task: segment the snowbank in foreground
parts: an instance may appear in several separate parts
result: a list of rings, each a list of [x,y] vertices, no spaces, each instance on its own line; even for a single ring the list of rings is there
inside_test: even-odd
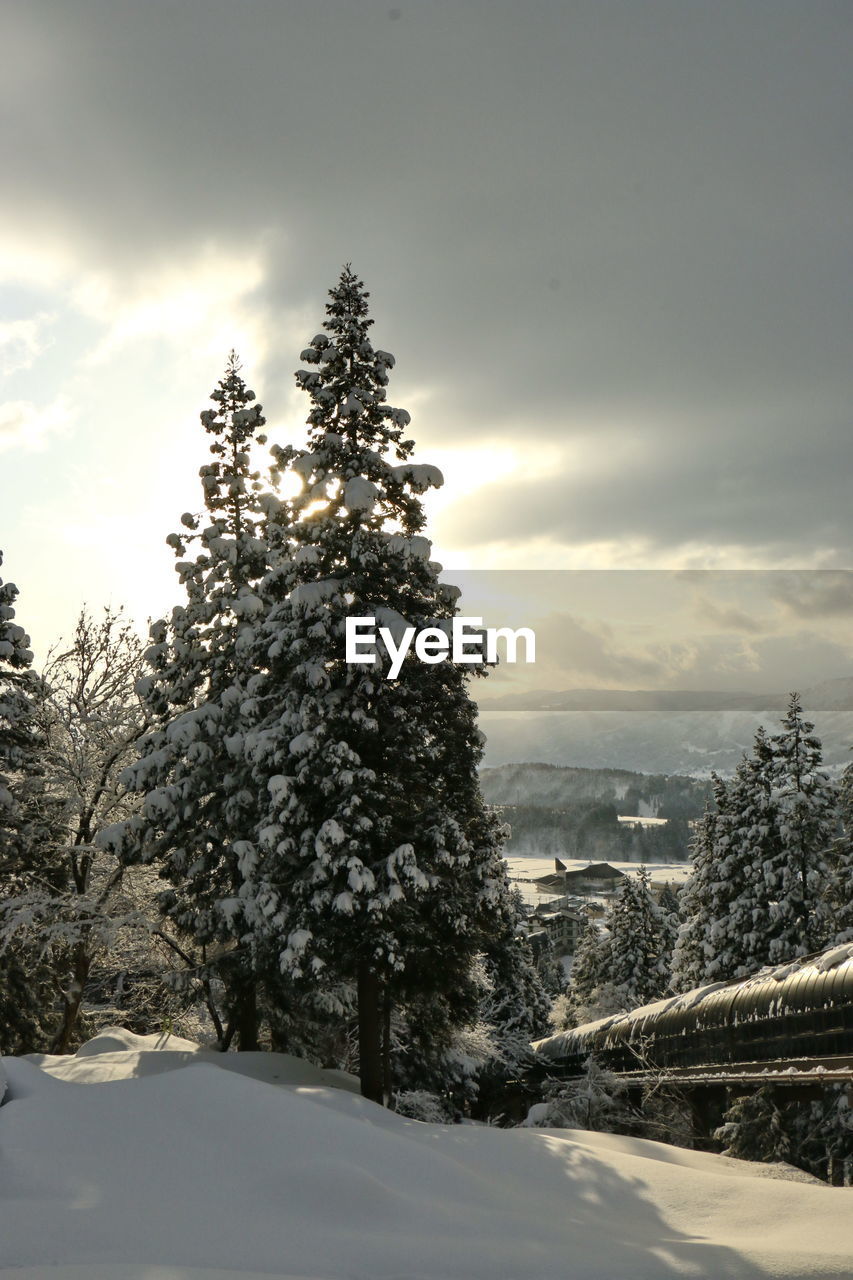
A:
[[[99,1037],[72,1059],[6,1059],[10,1095],[0,1110],[0,1268],[12,1280],[227,1280],[255,1275],[300,1280],[659,1280],[676,1276],[732,1280],[772,1277],[837,1279],[851,1272],[853,1221],[851,1191],[757,1176],[753,1166],[639,1140],[578,1132],[430,1126],[398,1118],[342,1089],[319,1083],[284,1083],[288,1073],[307,1069],[279,1055],[209,1055],[173,1038],[130,1037],[124,1032]]]
[[[297,1086],[325,1086],[359,1092],[358,1078],[342,1071],[323,1070],[304,1060],[285,1054],[256,1052],[224,1054],[203,1048],[192,1041],[168,1034],[140,1036],[120,1027],[109,1027],[82,1046],[74,1056],[28,1055],[22,1060],[35,1064],[54,1078],[76,1083],[95,1083],[151,1075],[205,1062],[269,1083]]]

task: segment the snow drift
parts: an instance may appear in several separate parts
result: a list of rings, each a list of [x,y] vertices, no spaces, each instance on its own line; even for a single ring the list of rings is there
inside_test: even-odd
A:
[[[767,1177],[768,1169],[636,1139],[580,1132],[427,1125],[395,1116],[347,1091],[352,1078],[323,1072],[283,1055],[212,1055],[173,1037],[138,1037],[113,1029],[68,1058],[6,1059],[9,1091],[0,1112],[0,1276],[24,1280],[226,1280],[254,1274],[293,1280],[629,1280],[840,1277],[849,1273],[853,1249],[851,1191]]]

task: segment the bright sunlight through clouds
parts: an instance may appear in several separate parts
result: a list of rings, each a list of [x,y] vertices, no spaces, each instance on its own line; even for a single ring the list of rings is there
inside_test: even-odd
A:
[[[447,484],[426,503],[437,556],[450,568],[848,568],[853,529],[848,487],[851,460],[849,327],[851,194],[848,155],[850,18],[843,6],[759,5],[579,0],[561,5],[434,1],[389,12],[384,3],[232,6],[220,0],[112,7],[95,0],[32,0],[3,14],[7,68],[0,99],[14,127],[0,141],[8,198],[0,215],[0,395],[4,572],[16,583],[37,651],[70,628],[81,604],[126,603],[139,623],[174,604],[178,593],[166,536],[202,500],[197,476],[208,447],[198,419],[233,347],[264,409],[271,444],[301,439],[308,405],[292,382],[301,349],[322,324],[326,291],[348,260],[370,289],[375,340],[396,355],[390,399],[411,412],[417,459],[440,466]]]

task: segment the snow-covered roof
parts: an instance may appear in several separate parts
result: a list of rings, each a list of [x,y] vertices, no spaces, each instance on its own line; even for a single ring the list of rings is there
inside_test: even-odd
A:
[[[607,864],[625,875],[636,876],[643,865],[649,875],[652,885],[681,884],[688,878],[692,868],[689,862],[646,863],[611,861]],[[535,882],[555,872],[555,856],[543,857],[514,854],[510,852],[505,857],[512,880]],[[569,871],[585,870],[595,865],[586,859],[574,859],[562,857],[562,861]]]
[[[769,966],[745,979],[706,984],[681,994],[663,998],[625,1013],[615,1014],[535,1042],[533,1048],[551,1059],[582,1052],[590,1038],[606,1032],[606,1043],[636,1039],[652,1026],[659,1027],[663,1015],[687,1015],[695,1011],[695,1025],[718,1025],[737,1018],[739,1011],[747,1016],[773,1004],[777,999],[785,1008],[785,998],[793,983],[844,968],[848,980],[843,983],[845,1000],[853,1001],[853,943],[848,943],[811,956],[799,958],[778,966]],[[815,1005],[822,1008],[821,984],[817,983],[811,997]],[[833,998],[838,994],[833,987]]]

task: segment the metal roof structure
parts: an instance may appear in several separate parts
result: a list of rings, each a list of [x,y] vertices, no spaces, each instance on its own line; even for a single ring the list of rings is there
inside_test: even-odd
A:
[[[853,944],[848,944],[780,966],[766,969],[749,978],[709,985],[542,1039],[532,1046],[541,1055],[555,1061],[581,1058],[592,1052],[615,1055],[613,1060],[628,1063],[640,1050],[662,1064],[673,1066],[706,1063],[801,1059],[853,1051]]]

